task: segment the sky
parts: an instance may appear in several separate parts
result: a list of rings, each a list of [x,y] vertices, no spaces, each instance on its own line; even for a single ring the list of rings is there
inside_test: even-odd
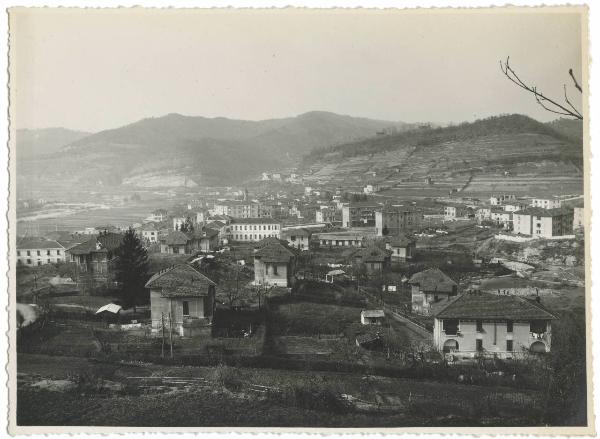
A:
[[[315,110],[393,121],[443,123],[469,121],[502,113],[523,113],[545,122],[558,117],[543,110],[531,95],[509,82],[500,71],[499,61],[509,56],[513,67],[522,78],[550,96],[563,100],[563,84],[567,83],[573,103],[581,109],[581,96],[572,88],[568,70],[573,67],[576,77],[582,79],[581,17],[577,10],[561,11],[538,8],[498,12],[488,10],[453,12],[374,10],[262,10],[24,9],[12,9],[10,17],[11,120],[17,128],[61,127],[92,132],[119,127],[141,119],[173,113],[196,116],[258,120],[293,116]]]

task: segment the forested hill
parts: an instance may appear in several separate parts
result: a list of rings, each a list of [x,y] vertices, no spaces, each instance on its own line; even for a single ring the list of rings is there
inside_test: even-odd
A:
[[[553,138],[565,144],[564,150],[565,158],[581,160],[582,156],[582,144],[576,140],[576,126],[563,122],[555,124],[544,124],[526,116],[517,114],[496,116],[467,123],[440,128],[434,128],[424,127],[391,135],[379,136],[354,142],[322,148],[315,149],[305,156],[304,163],[309,165],[332,154],[336,156],[345,158],[391,151],[409,146],[418,148],[457,142],[463,142],[486,137],[522,134],[535,134]]]

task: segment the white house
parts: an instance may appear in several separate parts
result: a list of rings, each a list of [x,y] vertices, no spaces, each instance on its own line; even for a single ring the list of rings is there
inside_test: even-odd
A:
[[[434,326],[433,339],[435,348],[441,352],[454,354],[459,357],[473,357],[479,354],[493,355],[502,358],[515,358],[527,351],[535,353],[549,352],[551,347],[551,323],[556,317],[542,306],[539,302],[512,295],[498,295],[483,293],[468,293],[451,299],[437,307],[434,313]]]
[[[17,263],[28,266],[39,266],[52,263],[65,262],[65,249],[59,242],[52,240],[48,240],[41,238],[22,238],[17,243]]]

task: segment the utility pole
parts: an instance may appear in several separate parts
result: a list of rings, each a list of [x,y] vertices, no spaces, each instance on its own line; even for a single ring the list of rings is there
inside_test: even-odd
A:
[[[161,312],[161,323],[162,335],[161,354],[161,358],[164,358],[164,354],[165,336],[165,331],[164,318],[164,314],[165,313]]]
[[[170,358],[172,359],[174,358],[173,353],[173,345],[172,332],[173,328],[172,323],[172,312],[170,309],[169,316],[169,331],[170,351]]]

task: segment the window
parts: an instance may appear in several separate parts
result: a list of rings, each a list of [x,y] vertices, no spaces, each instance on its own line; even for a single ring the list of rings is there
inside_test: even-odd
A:
[[[189,303],[188,301],[184,301],[182,302],[183,308],[183,316],[189,316]]]
[[[446,335],[455,335],[458,333],[459,329],[459,320],[455,319],[444,319],[442,322],[443,331],[444,331]]]
[[[27,256],[31,256],[30,252],[31,251],[27,250]]]
[[[506,343],[506,350],[510,352],[511,351],[513,351],[513,340],[507,340]]]
[[[513,321],[509,320],[507,322],[507,333],[512,333],[513,331]]]
[[[273,273],[274,275],[278,275],[277,265],[273,265]]]
[[[476,331],[479,332],[483,332],[483,321],[481,320],[477,320],[476,323]]]
[[[479,353],[480,352],[483,350],[483,346],[482,339],[477,339],[476,342],[476,349]]]
[[[46,255],[49,256],[51,254],[50,250],[47,250],[47,251]]]
[[[31,265],[31,259],[27,259],[27,264],[30,265]]]
[[[50,262],[51,264],[51,260],[49,257],[47,260],[48,265]]]
[[[17,256],[21,256],[21,252],[17,250]]]
[[[37,256],[40,256],[41,254],[40,250],[37,250]]]
[[[542,320],[536,320],[531,322],[530,323],[530,332],[538,334],[545,333],[547,329],[547,325],[546,321]]]
[[[41,266],[42,265],[42,261],[40,260],[38,260],[37,263],[38,266]]]
[[[292,242],[296,241],[296,237],[297,236],[293,235],[291,237],[290,235],[290,239]]]
[[[60,250],[56,250],[56,254],[58,255],[62,254],[60,252]]]

